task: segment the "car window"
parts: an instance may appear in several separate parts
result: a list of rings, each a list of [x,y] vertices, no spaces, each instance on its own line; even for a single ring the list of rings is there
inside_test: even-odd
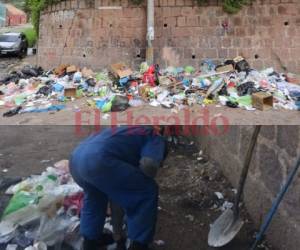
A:
[[[14,42],[18,41],[19,37],[14,35],[0,35],[0,42]]]

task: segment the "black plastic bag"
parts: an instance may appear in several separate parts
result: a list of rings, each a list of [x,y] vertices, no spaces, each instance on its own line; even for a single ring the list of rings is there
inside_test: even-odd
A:
[[[96,81],[92,78],[91,78],[87,80],[86,81],[86,82],[89,86],[94,87],[96,85]]]
[[[41,94],[45,96],[49,96],[52,92],[52,87],[47,85],[42,87],[37,91],[36,95],[37,94]]]
[[[235,64],[235,68],[238,72],[245,71],[247,72],[250,68],[250,66],[248,62],[244,59],[240,61]]]
[[[243,71],[248,72],[250,71],[248,70],[251,70],[249,63],[244,59],[236,63],[234,60],[226,60],[224,63],[224,65],[229,65],[231,64],[235,70],[237,70],[239,72]],[[224,66],[222,65],[218,65],[217,67]]]
[[[238,107],[238,103],[237,102],[227,101],[226,104],[226,106],[233,108],[237,108]]]
[[[229,94],[228,95],[227,87],[224,85],[218,93],[220,95],[224,96],[228,96]]]
[[[111,111],[114,112],[122,111],[126,110],[129,106],[129,101],[127,97],[125,96],[116,95],[113,100],[112,103]]]
[[[242,84],[237,87],[238,94],[239,96],[250,95],[253,93],[257,92],[258,90],[253,86],[255,85],[254,82],[247,82]]]
[[[25,67],[20,71],[25,75],[27,76],[25,77],[37,77],[38,75],[38,71],[36,69],[29,67]]]
[[[19,112],[22,108],[23,107],[19,106],[15,108],[10,110],[3,114],[3,117],[11,117],[19,113]]]

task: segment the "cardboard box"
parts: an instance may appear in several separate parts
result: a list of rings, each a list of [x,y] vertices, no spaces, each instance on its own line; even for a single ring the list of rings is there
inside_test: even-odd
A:
[[[115,77],[122,78],[127,77],[133,74],[132,70],[123,63],[116,63],[118,64],[113,64],[109,67],[111,67],[111,71],[114,75]]]
[[[225,72],[230,72],[234,71],[233,65],[231,64],[227,64],[229,65],[225,65],[217,68],[216,71],[216,72],[220,73],[222,72],[227,73]]]
[[[59,65],[54,71],[55,74],[59,76],[63,76],[61,75],[65,74],[66,70],[69,65],[61,64],[63,65]]]
[[[273,105],[273,97],[271,94],[264,92],[257,92],[252,94],[252,106],[257,109],[263,111],[267,110],[272,109]]]
[[[76,88],[74,87],[70,87],[72,88],[65,88],[64,93],[65,97],[76,97]]]
[[[300,76],[295,74],[289,73],[286,75],[286,80],[290,83],[296,84],[300,85]]]
[[[67,67],[66,72],[69,73],[75,73],[77,71],[77,67],[74,65],[70,65],[72,66]]]
[[[83,77],[85,78],[89,78],[94,76],[94,74],[93,70],[89,69],[85,67],[81,70],[81,72]]]
[[[238,56],[236,57],[232,60],[236,63],[240,62],[241,61],[245,60],[242,56]]]

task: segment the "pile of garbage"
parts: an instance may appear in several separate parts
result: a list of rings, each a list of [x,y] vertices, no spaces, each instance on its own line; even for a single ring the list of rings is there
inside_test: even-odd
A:
[[[68,160],[63,160],[54,164],[54,167],[48,167],[47,170],[40,175],[34,175],[7,189],[6,194],[13,195],[3,213],[0,224],[0,248],[6,245],[6,249],[24,249],[28,250],[43,249],[47,249],[47,246],[55,246],[58,250],[63,244],[69,244],[74,249],[79,249],[81,243],[78,230],[79,224],[79,214],[82,204],[83,193],[79,186],[74,183],[68,171]]]
[[[203,61],[199,70],[191,66],[181,67],[171,67],[161,70],[158,65],[149,65],[142,63],[139,71],[133,71],[123,63],[112,64],[109,69],[97,73],[87,68],[80,69],[73,65],[61,65],[55,69],[47,72],[38,67],[27,66],[19,71],[12,72],[6,77],[0,81],[0,106],[11,108],[4,116],[9,117],[16,114],[32,112],[55,112],[66,108],[65,103],[80,98],[86,98],[87,105],[99,109],[103,112],[112,112],[123,111],[131,106],[135,107],[144,105],[159,106],[179,111],[187,106],[198,104],[203,106],[215,104],[227,106],[231,108],[243,108],[247,110],[287,109],[292,110],[300,110],[300,81],[296,75],[279,73],[272,68],[259,71],[252,69],[246,60],[240,56],[232,60],[228,60],[217,66],[210,60]]]
[[[65,249],[81,250],[83,241],[79,231],[80,221],[80,212],[83,206],[83,191],[73,180],[69,172],[69,160],[62,160],[47,168],[44,172],[39,175],[33,175],[9,187],[4,194],[12,196],[9,201],[0,218],[0,249],[13,250],[25,249],[26,250],[41,250],[54,249],[58,250]],[[108,208],[104,231],[112,235],[113,230],[110,212]],[[107,247],[108,250],[114,250],[117,244],[112,244]]]

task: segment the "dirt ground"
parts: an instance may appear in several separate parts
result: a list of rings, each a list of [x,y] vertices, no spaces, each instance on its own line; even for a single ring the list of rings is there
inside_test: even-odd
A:
[[[182,137],[179,144],[173,148],[158,176],[158,181],[160,189],[159,217],[155,239],[164,241],[166,245],[160,246],[154,245],[154,249],[159,250],[213,250],[207,244],[207,237],[210,225],[221,213],[220,208],[225,201],[233,201],[234,193],[230,185],[213,163],[213,158],[205,163],[198,160],[199,150],[192,141]],[[0,126],[1,139],[0,144],[0,184],[9,177],[25,177],[35,173],[40,173],[48,166],[61,159],[68,158],[71,151],[82,138],[74,133],[74,127],[62,126],[51,127],[41,126],[24,126],[18,127]],[[241,231],[231,244],[221,249],[226,250],[247,250],[252,241],[255,231],[247,212],[243,208],[242,215],[246,223]],[[6,197],[2,194],[0,198],[0,209],[6,205]],[[214,192],[220,192],[224,195],[224,199],[218,199]],[[277,250],[274,248],[265,246],[259,249]],[[87,133],[90,128],[86,128]]]
[[[209,125],[213,126],[218,125],[222,126],[233,125],[300,125],[300,120],[299,111],[281,110],[259,111],[248,111],[240,109],[232,109],[227,107],[212,105],[204,107],[197,105],[182,110],[177,113],[173,113],[170,109],[166,109],[159,107],[153,107],[148,105],[139,107],[130,108],[123,112],[104,114],[100,114],[99,110],[94,110],[88,107],[84,98],[67,104],[65,109],[54,113],[33,113],[21,114],[10,117],[1,117],[9,109],[0,108],[0,125],[74,125],[78,126],[91,125],[113,125],[120,124],[133,125],[150,124],[173,125]]]
[[[36,63],[36,57],[34,56],[28,56],[22,59],[17,58],[19,57],[13,56],[5,56],[1,55],[0,58],[0,79],[5,75],[16,68],[26,64],[35,65]],[[1,34],[1,30],[0,32]]]

